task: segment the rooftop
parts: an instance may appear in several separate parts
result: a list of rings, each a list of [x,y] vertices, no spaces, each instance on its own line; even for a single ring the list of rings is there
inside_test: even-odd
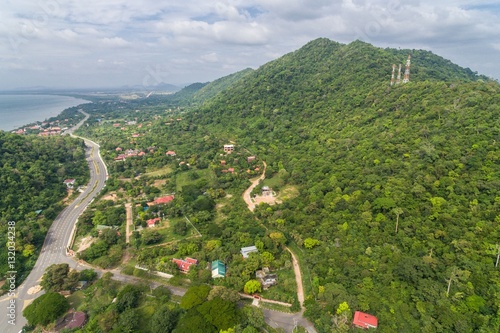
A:
[[[378,321],[377,317],[374,316],[363,312],[357,311],[356,311],[354,315],[353,324],[354,325],[361,328],[376,328],[378,325]]]

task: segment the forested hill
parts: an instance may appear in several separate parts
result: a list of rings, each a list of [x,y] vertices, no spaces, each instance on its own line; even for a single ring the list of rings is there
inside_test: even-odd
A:
[[[194,93],[193,100],[199,103],[203,102],[213,97],[222,91],[228,88],[249,74],[253,72],[254,69],[248,68],[243,70],[229,75],[218,79],[206,85],[199,90]]]
[[[258,154],[268,165],[268,177],[275,177],[299,189],[300,195],[277,206],[258,208],[256,212],[269,226],[282,228],[289,241],[304,249],[304,271],[310,272],[313,289],[306,302],[307,314],[315,323],[320,332],[330,332],[335,311],[341,302],[347,302],[352,311],[361,310],[378,316],[380,332],[498,332],[500,328],[500,268],[495,266],[500,240],[500,86],[427,51],[412,51],[411,82],[390,87],[391,64],[405,63],[409,51],[381,49],[359,41],[344,45],[324,39],[319,39],[256,70],[215,96],[185,119],[207,126],[210,131]]]
[[[168,96],[167,99],[169,102],[176,103],[180,105],[190,105],[194,104],[198,105],[208,100],[216,95],[220,92],[230,87],[247,75],[253,72],[252,68],[248,68],[243,70],[207,83],[194,83],[187,86],[174,94]]]

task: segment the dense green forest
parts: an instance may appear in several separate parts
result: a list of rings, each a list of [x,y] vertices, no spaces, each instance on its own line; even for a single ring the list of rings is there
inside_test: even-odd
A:
[[[73,177],[76,181],[75,186],[87,184],[89,177],[89,172],[85,157],[85,147],[82,140],[64,136],[45,138],[29,135],[23,136],[0,131],[0,198],[0,246],[5,250],[9,235],[7,229],[9,220],[15,222],[15,228],[16,268],[20,277],[16,282],[20,283],[36,262],[37,252],[43,243],[45,235],[53,220],[63,207],[61,200],[68,194],[67,188],[63,181]],[[0,255],[0,274],[2,278],[8,270],[7,251],[1,250]]]
[[[499,242],[498,213],[500,194],[498,147],[500,87],[498,83],[489,81],[425,51],[412,51],[411,83],[390,88],[390,64],[404,62],[409,51],[382,50],[361,42],[343,45],[320,38],[301,49],[263,66],[214,98],[190,116],[193,123],[200,124],[258,152],[274,172],[289,175],[288,182],[300,185],[300,196],[277,206],[259,209],[261,217],[270,225],[282,219],[288,240],[302,247],[305,239],[318,240],[313,248],[304,250],[304,259],[313,276],[312,293],[307,301],[307,313],[321,332],[328,332],[332,324],[331,312],[346,300],[351,309],[374,313],[379,319],[379,330],[384,332],[495,331],[499,329],[499,271],[495,265]]]
[[[98,141],[111,173],[106,190],[118,195],[117,207],[131,199],[138,225],[148,218],[163,215],[171,221],[174,236],[152,231],[133,235],[134,260],[148,268],[172,273],[171,257],[190,256],[200,259],[201,265],[186,276],[195,283],[213,283],[241,291],[246,281],[255,277],[255,270],[266,265],[278,271],[280,283],[265,296],[296,304],[295,285],[285,244],[294,250],[300,259],[306,290],[306,314],[320,332],[357,331],[348,324],[357,309],[378,316],[380,332],[495,332],[500,330],[500,276],[498,266],[500,219],[499,137],[500,85],[427,51],[380,49],[359,41],[345,45],[321,38],[254,71],[248,70],[213,83],[192,85],[174,95],[134,100],[101,100],[83,108],[92,115],[88,125],[79,132]],[[293,189],[297,192],[275,205],[260,204],[252,215],[240,197],[259,166],[247,163],[250,154],[267,163],[266,180],[278,193]],[[405,63],[409,53],[412,57],[410,83],[390,86],[392,64]],[[228,264],[228,277],[214,282],[203,267],[217,258]],[[176,199],[168,206],[143,212],[146,201],[175,191]],[[260,254],[244,262],[239,254],[239,247],[256,244]],[[91,230],[99,210],[98,203],[80,222],[85,230]],[[192,238],[181,220],[187,214],[203,236]],[[121,243],[115,238],[91,259],[96,260]],[[130,149],[145,155],[115,161],[122,151]],[[234,156],[222,153],[222,145],[230,142],[237,146]],[[167,245],[150,247],[171,236],[176,238]],[[231,165],[236,173],[222,172]],[[167,151],[175,151],[175,157],[165,155]],[[102,235],[96,244],[107,242]]]

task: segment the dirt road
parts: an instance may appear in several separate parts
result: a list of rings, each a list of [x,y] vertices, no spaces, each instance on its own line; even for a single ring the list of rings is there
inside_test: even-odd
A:
[[[244,192],[243,197],[243,198],[247,205],[249,209],[249,210],[253,212],[256,206],[254,202],[252,201],[251,197],[251,193],[256,186],[258,185],[261,180],[265,179],[265,174],[267,166],[265,162],[263,160],[264,169],[261,176],[252,180],[252,182],[249,188]]]
[[[297,288],[297,296],[301,309],[300,314],[298,318],[300,318],[300,322],[308,331],[312,333],[316,332],[313,325],[306,319],[302,316],[304,309],[304,292],[301,273],[299,263],[297,259],[295,254],[286,246],[286,250],[290,252],[296,280]],[[253,180],[251,186],[243,193],[243,198],[247,205],[249,210],[253,212],[255,208],[255,203],[251,199],[250,195],[253,189],[258,185],[261,180],[265,179],[265,173],[267,165],[263,162],[264,166],[264,170],[261,176]]]
[[[132,207],[131,203],[127,203],[126,205],[125,203],[126,211],[126,243],[129,244],[130,242],[130,236],[132,232],[132,225],[133,221],[132,218],[133,214]]]

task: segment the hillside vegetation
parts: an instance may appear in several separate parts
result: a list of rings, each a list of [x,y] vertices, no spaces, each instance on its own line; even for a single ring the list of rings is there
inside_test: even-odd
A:
[[[0,131],[0,231],[0,280],[4,279],[4,274],[8,271],[17,270],[19,278],[16,283],[21,283],[25,276],[34,265],[37,257],[36,253],[43,243],[45,235],[51,223],[63,206],[60,202],[67,194],[67,189],[63,182],[66,178],[76,178],[76,185],[85,185],[89,177],[88,167],[85,158],[85,153],[83,141],[68,137],[42,138],[31,135],[23,136]],[[15,250],[16,254],[15,269],[9,269],[7,257],[7,242],[15,243]],[[9,221],[15,222],[15,238],[8,228]]]
[[[267,64],[218,94],[190,116],[190,120],[257,152],[268,164],[269,172],[278,174],[290,184],[299,185],[300,196],[277,206],[259,208],[256,214],[271,226],[284,219],[283,229],[289,241],[303,246],[306,239],[318,240],[304,249],[303,258],[312,276],[312,293],[306,302],[307,314],[315,323],[320,332],[329,332],[332,326],[332,315],[341,303],[347,302],[351,310],[363,310],[379,317],[380,332],[499,331],[499,268],[495,266],[498,251],[500,214],[499,134],[500,86],[427,51],[412,51],[411,83],[391,87],[390,83],[391,64],[405,62],[408,51],[384,50],[359,41],[346,45],[319,38],[299,50]]]
[[[208,84],[196,84],[162,100],[106,102],[83,108],[91,114],[90,125],[79,130],[100,142],[103,155],[110,164],[111,177],[106,190],[116,192],[120,205],[129,200],[144,202],[175,191],[176,198],[171,205],[141,213],[145,220],[160,212],[173,221],[173,227],[162,229],[175,234],[184,215],[190,218],[203,236],[181,239],[181,235],[158,235],[158,239],[178,239],[164,246],[150,247],[139,234],[131,241],[137,248],[136,261],[144,266],[175,274],[177,268],[166,264],[174,257],[192,256],[202,263],[187,275],[193,283],[215,283],[239,291],[260,267],[269,266],[279,274],[278,285],[265,292],[262,296],[292,303],[297,309],[296,288],[286,244],[300,257],[306,292],[306,316],[314,322],[318,332],[356,332],[350,324],[354,310],[360,310],[379,317],[379,332],[496,332],[500,330],[500,268],[496,266],[500,245],[500,165],[499,141],[500,85],[427,51],[383,49],[358,41],[345,45],[325,39],[318,39],[293,52],[254,70],[247,70]],[[263,161],[267,164],[265,185],[270,185],[284,202],[271,206],[263,203],[251,214],[241,197],[250,179],[262,173]],[[392,64],[405,63],[409,53],[412,57],[410,83],[390,86]],[[222,258],[228,267],[227,278],[211,281],[205,263]],[[144,156],[116,162],[117,148],[144,152]],[[241,260],[240,247],[256,245],[261,253],[248,260]],[[222,145],[233,142],[236,150],[230,154],[223,153]],[[176,156],[167,156],[167,151],[175,151]]]

